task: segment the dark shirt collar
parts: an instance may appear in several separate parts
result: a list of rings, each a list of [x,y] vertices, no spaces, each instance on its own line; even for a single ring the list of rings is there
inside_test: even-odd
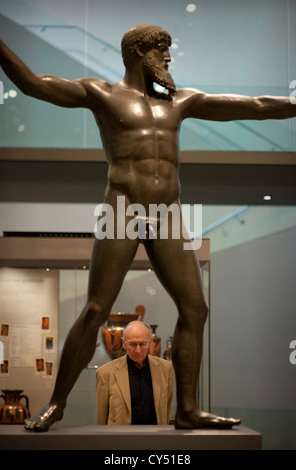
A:
[[[128,367],[131,367],[133,371],[134,370],[139,371],[145,368],[147,367],[148,363],[148,355],[146,355],[145,359],[145,363],[143,367],[142,368],[142,369],[140,369],[135,365],[134,361],[130,358],[128,354],[127,355],[127,361]]]

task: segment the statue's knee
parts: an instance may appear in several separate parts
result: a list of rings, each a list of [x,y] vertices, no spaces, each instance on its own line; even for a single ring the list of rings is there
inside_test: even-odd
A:
[[[207,304],[205,303],[204,303],[201,308],[201,315],[204,322],[205,323],[207,319],[209,311],[209,308]]]
[[[196,306],[195,304],[194,310],[195,314],[194,315],[195,321],[199,326],[204,325],[207,319],[209,310],[208,305],[204,302],[201,304],[199,301]]]
[[[97,302],[93,301],[89,301],[86,306],[85,311],[84,320],[85,322],[100,326],[105,321],[108,314],[101,304]]]
[[[192,301],[191,303],[181,307],[179,310],[180,315],[179,319],[182,324],[187,327],[191,330],[199,329],[203,327],[207,319],[208,313],[208,305],[204,302],[201,303],[199,299],[196,301]]]

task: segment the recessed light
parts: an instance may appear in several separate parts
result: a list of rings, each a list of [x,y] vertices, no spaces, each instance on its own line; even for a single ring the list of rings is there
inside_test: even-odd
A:
[[[17,96],[17,91],[13,89],[10,89],[8,93],[9,97],[14,98]]]
[[[187,5],[186,10],[187,12],[191,13],[195,11],[196,9],[196,5],[193,3],[191,3]]]

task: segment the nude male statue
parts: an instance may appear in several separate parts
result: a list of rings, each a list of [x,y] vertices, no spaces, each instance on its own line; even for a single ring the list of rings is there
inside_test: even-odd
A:
[[[109,167],[108,182],[105,194],[105,202],[112,206],[116,217],[116,196],[124,196],[126,206],[137,202],[148,210],[149,204],[179,204],[180,187],[179,180],[179,168],[180,162],[178,136],[180,125],[184,119],[191,118],[221,121],[252,119],[283,119],[296,116],[296,108],[287,97],[252,97],[233,95],[210,95],[194,89],[176,89],[168,68],[171,39],[168,33],[160,27],[152,25],[139,25],[130,29],[124,36],[122,42],[122,54],[126,70],[123,80],[118,83],[111,83],[95,78],[84,78],[72,81],[54,76],[37,76],[5,44],[0,42],[1,65],[6,74],[22,92],[35,98],[68,108],[86,107],[93,113],[100,131]],[[229,428],[240,423],[237,419],[220,417],[200,411],[196,399],[196,391],[202,350],[203,330],[208,310],[203,293],[198,260],[195,250],[183,250],[184,239],[182,234],[179,239],[165,239],[159,238],[142,240],[156,274],[177,305],[179,315],[173,338],[172,355],[176,378],[177,395],[176,428],[197,428],[204,427]],[[126,237],[122,239],[95,239],[89,277],[89,284],[87,304],[70,331],[64,345],[55,386],[50,403],[35,417],[25,423],[26,430],[47,431],[52,424],[62,418],[67,397],[84,367],[88,364],[94,354],[99,327],[106,321],[140,242],[139,238],[133,239]],[[155,81],[166,88],[169,93],[159,93],[154,90]]]

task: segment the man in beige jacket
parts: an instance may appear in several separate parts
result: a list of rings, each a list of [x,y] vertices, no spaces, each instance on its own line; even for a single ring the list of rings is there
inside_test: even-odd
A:
[[[170,413],[172,404],[174,387],[174,370],[171,362],[152,356],[148,354],[151,334],[149,328],[144,322],[130,322],[124,331],[123,340],[127,354],[104,365],[98,369],[96,374],[97,382],[97,423],[103,425],[157,424],[162,425],[169,423]]]

